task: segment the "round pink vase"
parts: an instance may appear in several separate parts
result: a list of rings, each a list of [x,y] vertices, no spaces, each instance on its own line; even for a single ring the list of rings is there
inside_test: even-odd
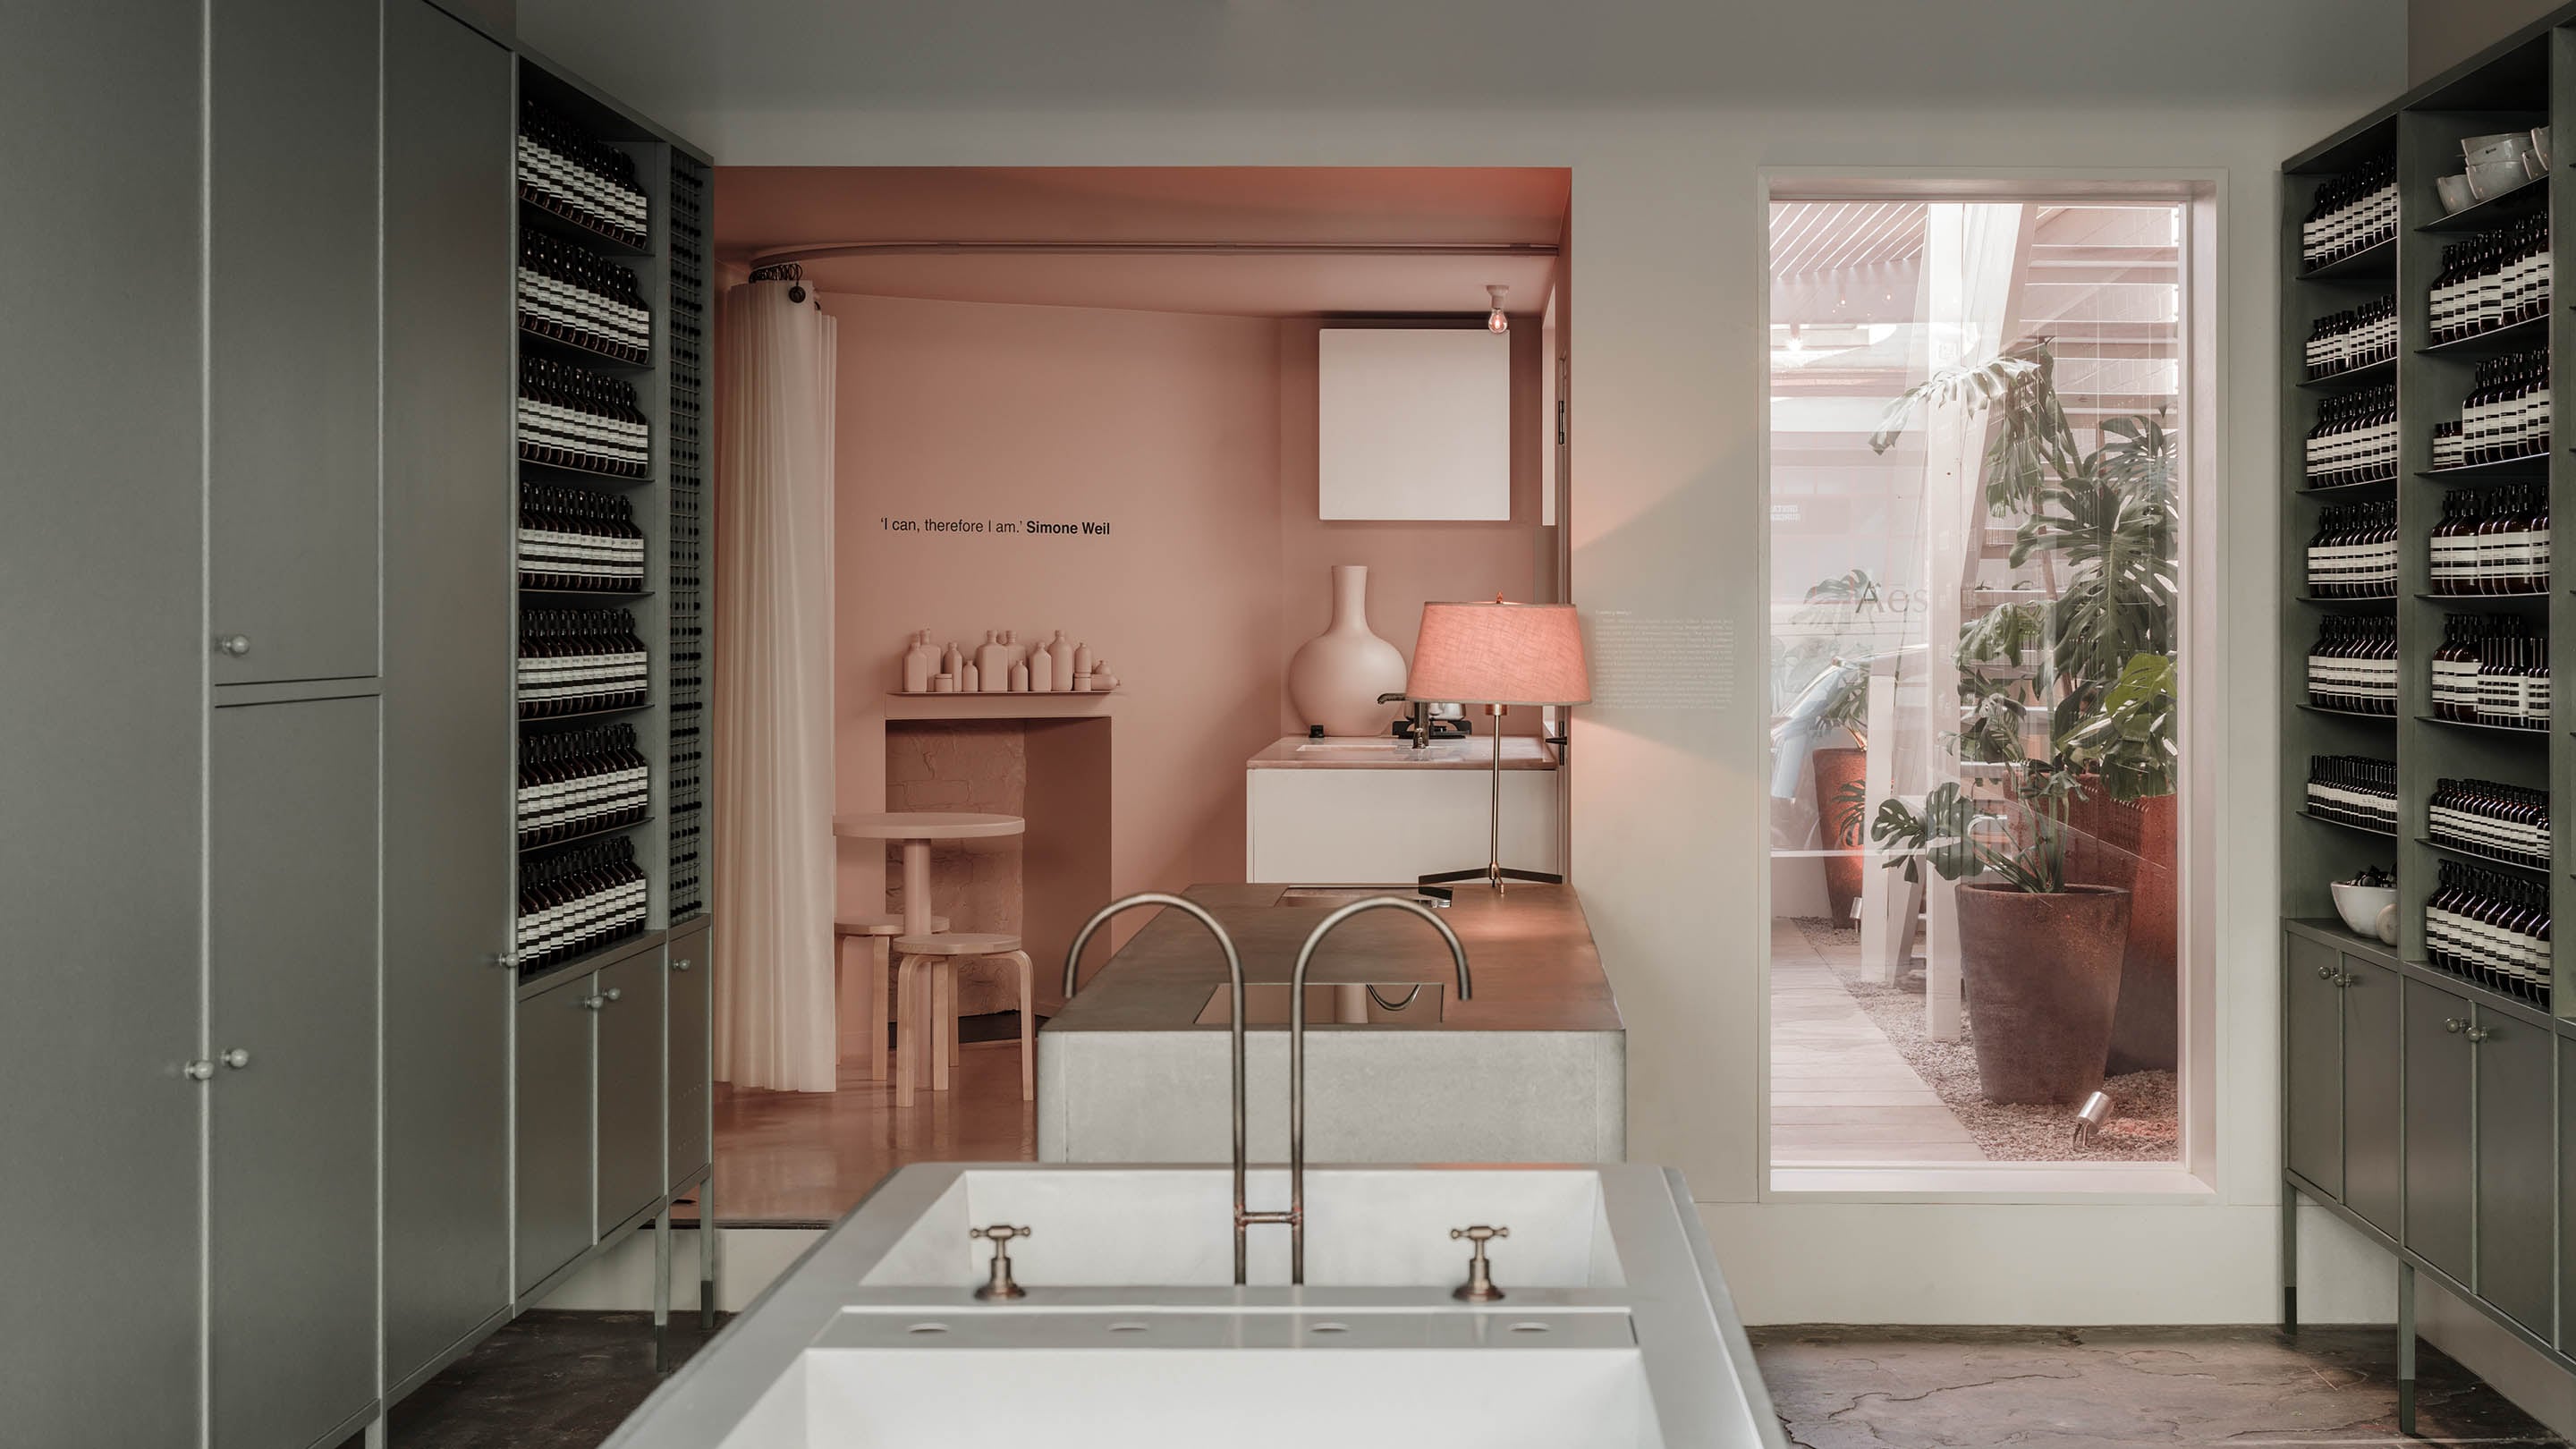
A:
[[[1366,566],[1332,566],[1333,611],[1329,628],[1303,645],[1290,660],[1287,679],[1291,703],[1306,724],[1321,726],[1327,736],[1363,737],[1384,734],[1397,709],[1377,701],[1380,694],[1403,691],[1408,670],[1400,650],[1371,632],[1366,621]]]

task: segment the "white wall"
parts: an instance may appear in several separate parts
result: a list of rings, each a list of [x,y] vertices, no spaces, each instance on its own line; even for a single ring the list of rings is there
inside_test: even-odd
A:
[[[1738,641],[1734,702],[1720,709],[1591,708],[1575,712],[1574,867],[1631,1030],[1631,1154],[1686,1170],[1748,1317],[1762,1320],[2252,1322],[2275,1312],[2270,1256],[2277,1210],[2275,646],[2269,627],[2220,631],[2218,775],[2218,1202],[2193,1204],[1954,1206],[1761,1203],[1756,1148],[1765,827],[1760,653],[1766,622],[1755,445],[1765,390],[1757,316],[1764,166],[2206,172],[2220,183],[2226,263],[2220,366],[2225,397],[2218,560],[2221,609],[2259,621],[2273,616],[2277,161],[2403,88],[2402,0],[1995,0],[1966,7],[1836,0],[1787,7],[1490,5],[1229,5],[1134,4],[1104,12],[974,0],[937,10],[939,27],[812,0],[713,5],[682,0],[524,0],[528,39],[711,148],[721,164],[1492,164],[1572,166],[1574,215],[1571,529],[1575,599],[1586,611],[1711,622]],[[2320,1222],[2303,1302],[2310,1317],[2386,1317],[2392,1270]]]

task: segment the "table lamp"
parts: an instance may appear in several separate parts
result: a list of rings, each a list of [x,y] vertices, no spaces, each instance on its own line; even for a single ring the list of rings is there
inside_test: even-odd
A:
[[[1499,893],[1510,879],[1561,885],[1562,875],[1506,867],[1500,862],[1499,825],[1502,740],[1499,718],[1512,705],[1563,706],[1590,702],[1588,671],[1575,611],[1571,605],[1507,603],[1499,597],[1490,602],[1426,602],[1407,683],[1408,700],[1486,705],[1494,720],[1488,862],[1482,867],[1422,875],[1418,883],[1428,885],[1484,879]]]

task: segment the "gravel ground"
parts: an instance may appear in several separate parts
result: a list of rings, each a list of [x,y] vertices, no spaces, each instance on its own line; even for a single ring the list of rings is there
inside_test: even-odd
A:
[[[1822,918],[1797,918],[1796,924],[1863,1010],[1966,1128],[1989,1159],[1999,1161],[2172,1161],[2179,1155],[2175,1074],[2159,1070],[2109,1077],[2103,1089],[2115,1100],[2114,1115],[2091,1145],[2072,1145],[2073,1104],[1994,1104],[1982,1099],[1972,1044],[1973,1020],[1965,1021],[1958,1042],[1934,1042],[1925,1033],[1922,976],[1916,971],[1895,988],[1872,985],[1859,979],[1859,933]]]

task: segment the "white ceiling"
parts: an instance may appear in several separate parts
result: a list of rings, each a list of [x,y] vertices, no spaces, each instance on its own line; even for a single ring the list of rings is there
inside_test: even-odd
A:
[[[2405,0],[1799,0],[1153,0],[519,0],[520,31],[530,43],[685,134],[722,146],[727,116],[942,111],[1578,108],[1897,109],[1973,101],[1985,111],[2201,100],[2219,107],[2347,103],[2403,88]]]

